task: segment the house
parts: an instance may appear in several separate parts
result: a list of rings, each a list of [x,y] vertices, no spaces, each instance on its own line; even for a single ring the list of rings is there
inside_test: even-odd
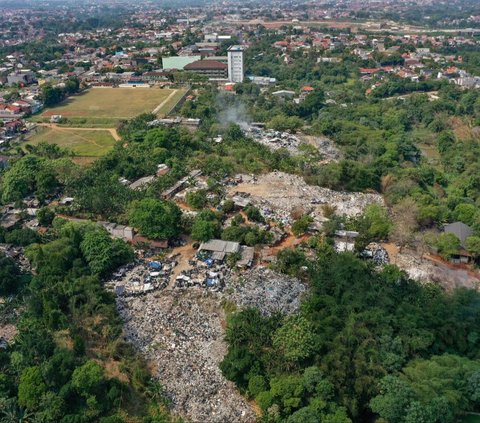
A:
[[[453,223],[444,225],[444,232],[454,234],[460,241],[461,248],[465,248],[467,238],[473,235],[473,230],[467,225],[462,222],[455,222]]]
[[[197,55],[193,56],[183,56],[167,57],[163,57],[162,60],[163,69],[168,70],[182,70],[188,65],[194,62],[201,60],[201,56]]]
[[[240,248],[241,259],[235,264],[239,267],[244,268],[248,268],[252,266],[254,259],[254,247],[242,246]]]
[[[211,259],[218,261],[223,261],[227,255],[239,253],[240,251],[240,245],[238,242],[226,241],[215,239],[210,240],[201,244],[198,251],[199,253],[204,252],[211,254]]]
[[[36,82],[35,73],[29,70],[22,70],[20,71],[14,72],[8,75],[7,78],[7,82],[9,85],[13,85],[17,84],[26,85]]]
[[[365,75],[370,76],[375,74],[379,72],[381,70],[378,68],[360,68],[360,70],[359,70],[361,75]]]
[[[278,90],[280,91],[273,92],[272,95],[276,97],[285,98],[292,98],[295,96],[295,92],[294,91],[284,90]]]
[[[166,164],[160,164],[157,166],[157,170],[156,175],[158,177],[164,175],[168,173],[170,169],[169,168]]]
[[[469,263],[473,257],[466,251],[466,239],[473,235],[473,230],[467,225],[462,222],[456,222],[452,223],[444,225],[444,233],[448,234],[452,234],[456,236],[460,241],[460,246],[461,248],[458,254],[453,255],[450,260],[455,263]]]
[[[151,183],[155,178],[154,174],[150,176],[147,176],[139,179],[135,181],[129,185],[129,188],[133,190],[140,190],[144,188]]]
[[[335,250],[339,252],[349,252],[354,251],[355,245],[355,240],[359,235],[359,233],[354,231],[341,230],[337,230],[335,233]]]
[[[192,171],[185,177],[180,180],[176,183],[170,188],[162,192],[162,197],[165,199],[170,199],[176,194],[181,191],[185,188],[187,183],[191,178],[195,178],[201,175],[202,171],[197,169]]]

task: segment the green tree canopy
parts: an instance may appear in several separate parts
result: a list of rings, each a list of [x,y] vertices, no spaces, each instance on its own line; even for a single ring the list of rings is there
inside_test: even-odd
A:
[[[129,223],[134,227],[139,230],[142,235],[152,239],[168,239],[176,236],[180,233],[181,211],[175,203],[166,201],[162,201],[150,198],[147,198],[142,200],[133,202],[130,206],[128,212]]]

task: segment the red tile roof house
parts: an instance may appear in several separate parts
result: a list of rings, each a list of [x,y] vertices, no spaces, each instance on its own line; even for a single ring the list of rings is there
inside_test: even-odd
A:
[[[314,90],[314,88],[310,86],[305,86],[301,88],[302,92],[307,92],[307,93],[315,91]]]
[[[372,75],[379,72],[381,70],[378,68],[360,68],[360,70],[359,70],[361,75]]]
[[[281,48],[287,48],[289,46],[289,42],[287,41],[278,41],[274,43],[274,47]]]

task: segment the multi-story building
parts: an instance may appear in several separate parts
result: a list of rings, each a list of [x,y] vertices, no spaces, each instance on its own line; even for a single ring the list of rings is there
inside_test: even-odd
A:
[[[243,82],[244,78],[244,50],[242,46],[235,45],[237,46],[231,46],[228,50],[228,77],[229,81],[234,83]]]

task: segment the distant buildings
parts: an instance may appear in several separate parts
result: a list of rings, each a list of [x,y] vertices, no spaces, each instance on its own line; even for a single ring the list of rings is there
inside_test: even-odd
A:
[[[36,80],[35,73],[29,70],[23,70],[15,72],[14,72],[8,75],[7,78],[7,84],[10,85],[20,84],[24,85],[28,85],[33,83],[37,81]]]
[[[243,47],[236,45],[238,46],[231,46],[228,50],[228,78],[230,82],[238,83],[243,82],[244,78],[244,51]]]

